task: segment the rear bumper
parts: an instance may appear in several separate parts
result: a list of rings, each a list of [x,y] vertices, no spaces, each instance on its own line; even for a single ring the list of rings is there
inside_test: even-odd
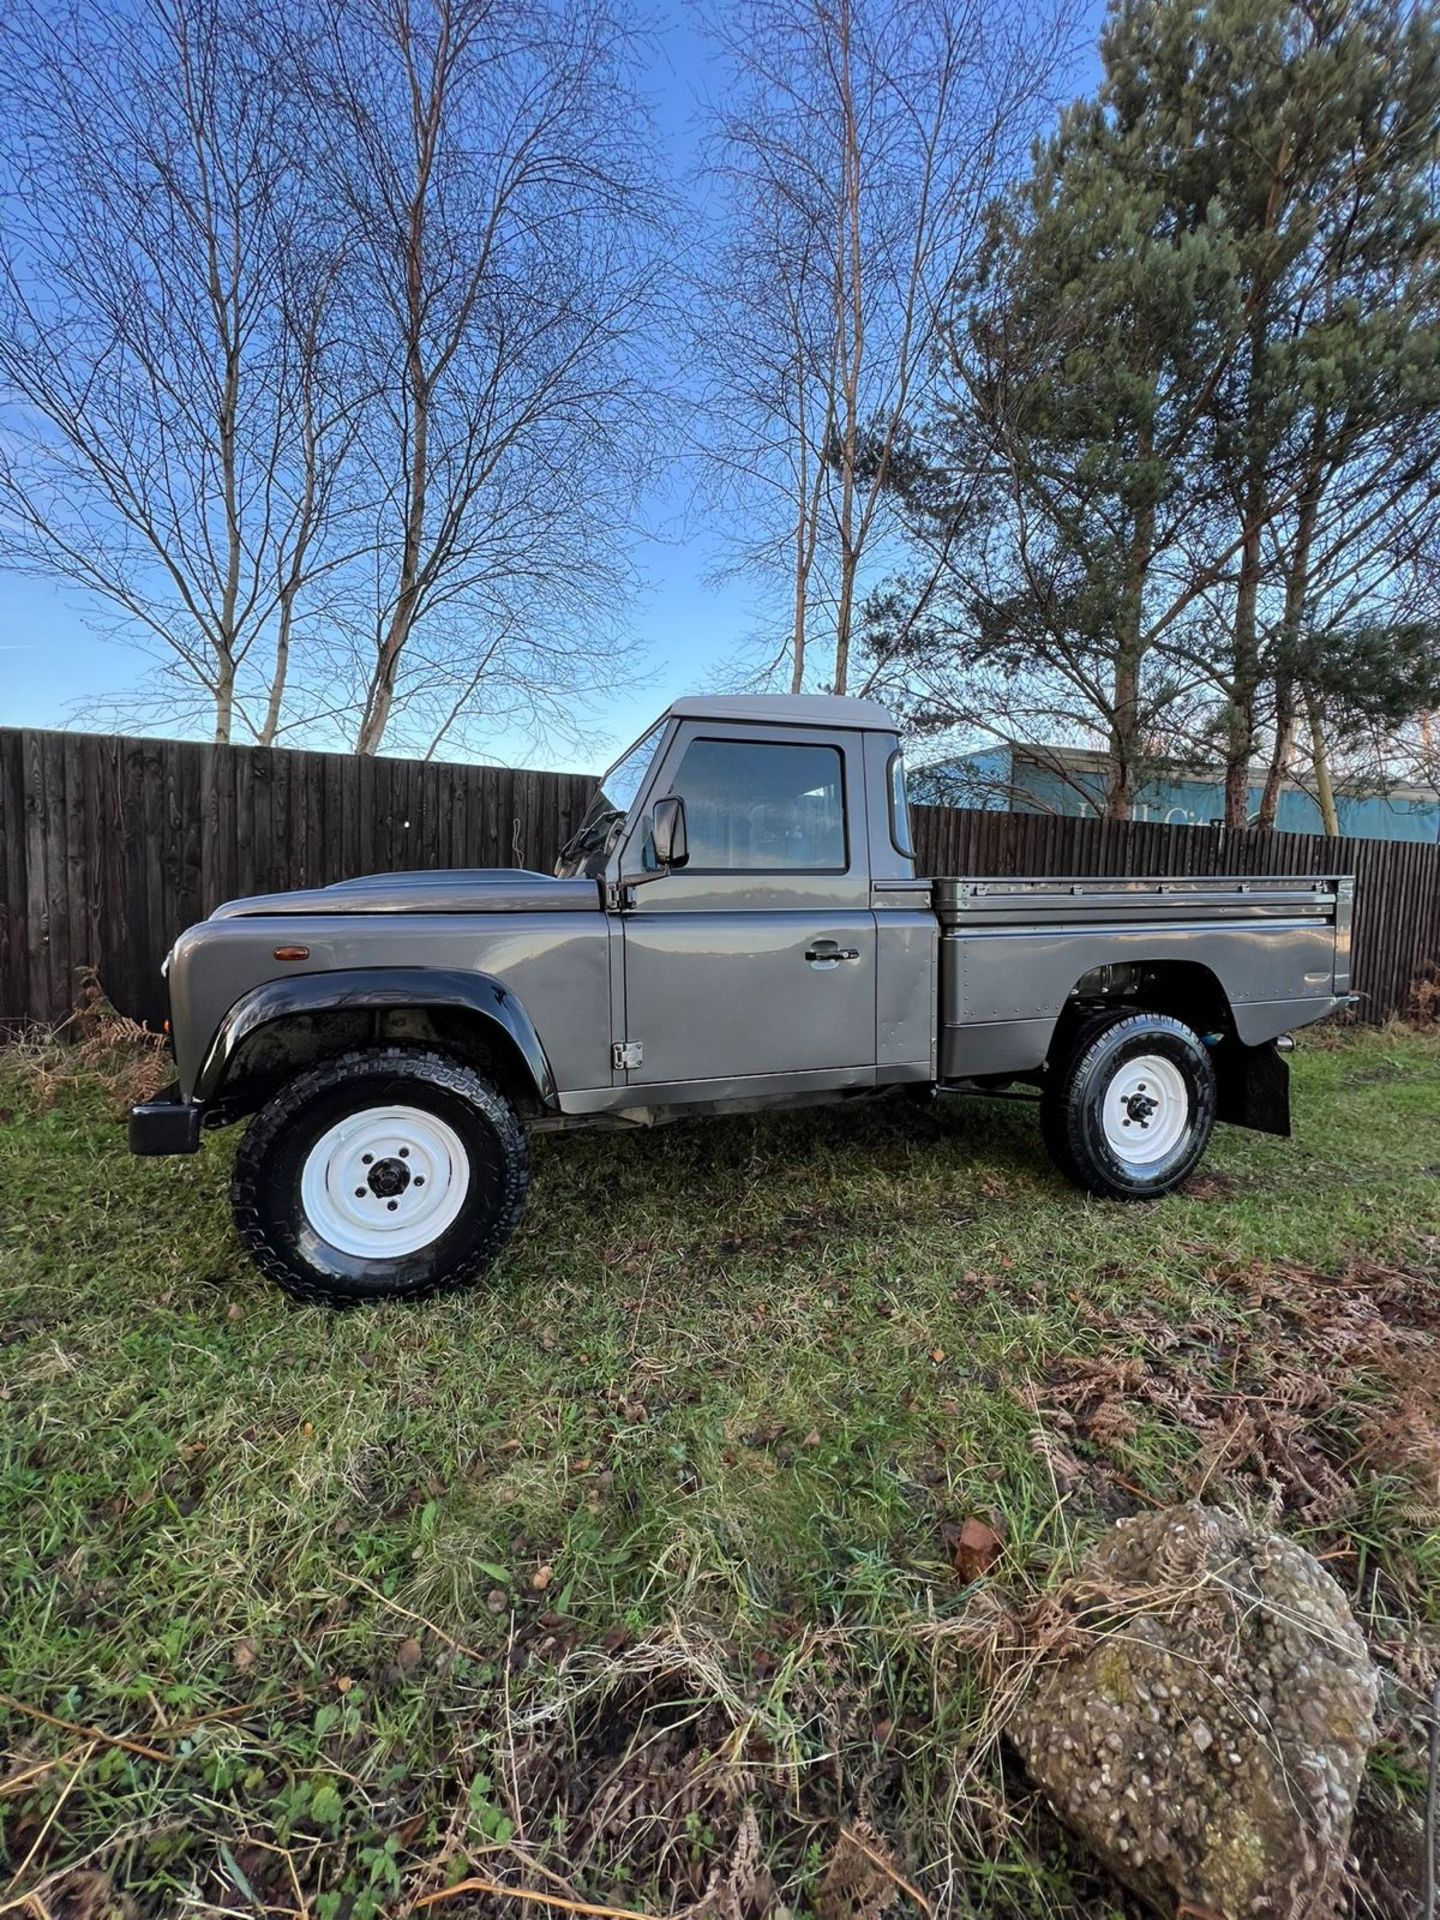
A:
[[[202,1103],[183,1100],[177,1087],[172,1087],[156,1100],[131,1107],[129,1121],[129,1144],[132,1154],[149,1157],[195,1153],[199,1147],[204,1108]]]

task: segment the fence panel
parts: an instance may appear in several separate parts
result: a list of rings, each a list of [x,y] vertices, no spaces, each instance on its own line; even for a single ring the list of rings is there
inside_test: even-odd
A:
[[[94,967],[118,1008],[155,1023],[166,1013],[159,966],[175,935],[224,900],[248,893],[324,884],[365,872],[435,865],[515,865],[547,870],[578,823],[594,785],[590,776],[433,763],[357,760],[354,756],[0,728],[0,1024],[61,1020],[76,1002],[79,968]]]

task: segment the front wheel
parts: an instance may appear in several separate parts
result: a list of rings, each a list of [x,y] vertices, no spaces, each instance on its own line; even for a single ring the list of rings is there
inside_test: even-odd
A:
[[[512,1106],[479,1072],[447,1055],[418,1048],[376,1047],[323,1062],[285,1087],[256,1117],[237,1154],[232,1184],[233,1215],[242,1241],[264,1273],[296,1298],[338,1306],[387,1299],[412,1300],[465,1287],[487,1271],[520,1219],[530,1178],[526,1137]]]
[[[1193,1029],[1166,1015],[1123,1011],[1084,1026],[1049,1068],[1042,1093],[1041,1118],[1045,1142],[1060,1171],[1093,1194],[1124,1200],[1150,1199],[1171,1191],[1188,1177],[1202,1157],[1214,1127],[1217,1079],[1209,1052]]]

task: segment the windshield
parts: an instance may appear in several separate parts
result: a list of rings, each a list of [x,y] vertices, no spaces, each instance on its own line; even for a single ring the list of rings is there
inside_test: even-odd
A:
[[[666,725],[661,720],[604,774],[577,833],[562,848],[555,870],[557,877],[598,876],[642,785]]]

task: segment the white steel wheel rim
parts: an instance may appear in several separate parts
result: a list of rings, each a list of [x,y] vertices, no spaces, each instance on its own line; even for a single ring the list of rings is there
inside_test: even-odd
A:
[[[411,1106],[387,1105],[364,1109],[338,1122],[319,1138],[306,1156],[301,1177],[301,1202],[308,1223],[322,1239],[340,1252],[360,1258],[390,1261],[416,1253],[438,1240],[458,1219],[470,1185],[470,1158],[458,1133],[436,1115]]]
[[[1191,1124],[1192,1100],[1186,1077],[1172,1060],[1157,1054],[1142,1054],[1124,1061],[1114,1072],[1104,1095],[1102,1122],[1107,1145],[1118,1160],[1133,1166],[1148,1166],[1167,1158],[1184,1138]]]

